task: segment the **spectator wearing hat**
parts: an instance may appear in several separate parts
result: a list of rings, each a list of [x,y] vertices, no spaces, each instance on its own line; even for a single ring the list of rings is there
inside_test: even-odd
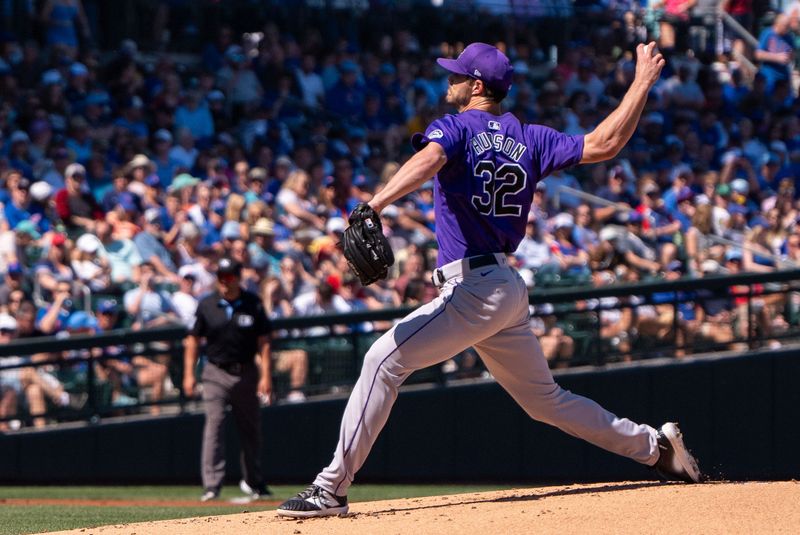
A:
[[[337,278],[328,277],[327,279],[320,282],[315,291],[302,293],[292,301],[292,307],[296,316],[315,316],[346,313],[352,311],[351,307],[338,293],[340,282]],[[303,336],[323,336],[331,333],[331,327],[315,326],[303,330]],[[339,333],[346,332],[346,327],[336,326],[332,330]]]
[[[254,264],[262,265],[266,262],[269,267],[268,274],[277,275],[280,271],[280,261],[283,255],[275,249],[275,234],[273,222],[266,218],[260,218],[250,230],[251,240],[248,246],[249,255]]]
[[[133,237],[133,241],[138,250],[143,262],[149,264],[154,269],[156,274],[160,277],[167,280],[175,280],[177,268],[169,251],[164,244],[160,213],[149,209],[144,220],[143,230]]]
[[[145,186],[141,200],[141,205],[144,210],[152,208],[160,209],[162,205],[162,196],[163,190],[160,177],[156,174],[152,173],[145,178],[143,182]]]
[[[203,501],[218,500],[225,473],[225,459],[224,424],[226,405],[231,405],[242,448],[243,479],[239,487],[254,499],[272,494],[264,483],[260,459],[261,440],[259,398],[265,403],[269,402],[272,392],[270,341],[271,326],[260,298],[241,287],[241,265],[228,258],[219,261],[217,273],[218,282],[217,290],[200,301],[192,329],[185,341],[183,392],[188,397],[193,397],[196,385],[195,372],[201,339],[205,338],[207,362],[203,370],[203,397],[206,415],[203,437],[202,459]]]
[[[634,211],[627,212],[626,228],[613,235],[610,240],[616,253],[623,258],[625,264],[641,272],[654,274],[660,271],[661,266],[656,260],[656,250],[648,245],[639,237],[643,235],[642,227],[644,219],[641,213]]]
[[[7,270],[8,265],[12,263],[18,263],[24,266],[29,266],[33,263],[29,255],[31,248],[28,246],[35,245],[42,236],[31,221],[21,221],[15,229],[0,232],[0,272]]]
[[[150,401],[157,402],[163,398],[164,385],[168,372],[167,366],[140,355],[130,356],[124,346],[114,345],[96,349],[95,357],[99,357],[98,375],[100,379],[110,384],[112,388],[111,405],[117,407],[135,404],[139,401],[129,395],[133,391],[150,388]],[[96,333],[106,333],[119,327],[119,305],[115,299],[103,299],[97,303]],[[160,408],[155,405],[150,408],[150,414],[160,414]]]
[[[25,178],[20,178],[14,187],[10,188],[10,199],[4,205],[4,213],[5,219],[11,229],[15,228],[22,220],[31,220],[37,223],[41,223],[46,227],[39,230],[47,231],[49,226],[47,221],[42,219],[42,213],[37,214],[35,218],[30,210],[30,194],[29,196],[30,182]]]
[[[41,288],[48,291],[52,291],[60,281],[64,281],[75,282],[75,275],[70,265],[73,248],[73,244],[64,233],[52,233],[46,242],[47,248],[45,257],[36,264],[34,274],[36,282]]]
[[[104,218],[103,212],[92,195],[83,189],[86,173],[85,168],[80,164],[75,163],[68,166],[65,171],[65,188],[57,192],[54,198],[57,215],[69,229],[79,229],[90,233],[94,232],[97,222]]]
[[[22,292],[26,290],[25,286],[24,267],[18,262],[8,263],[4,277],[4,283],[0,288],[0,309],[3,312],[9,312],[9,304],[11,295],[17,292]]]
[[[146,177],[153,173],[155,171],[155,167],[152,161],[144,154],[137,154],[125,165],[124,173],[129,176],[131,182],[143,183]]]
[[[247,178],[248,178],[246,185],[247,189],[244,193],[245,198],[248,204],[256,201],[263,200],[265,191],[265,184],[268,177],[266,169],[259,167],[250,168]]]
[[[583,275],[588,273],[588,269],[589,257],[587,252],[575,244],[572,237],[574,225],[574,219],[570,214],[562,213],[556,216],[553,221],[553,240],[551,244],[551,250],[555,259],[559,264],[561,271],[572,275]]]
[[[171,298],[173,307],[181,321],[188,329],[192,328],[194,323],[198,304],[197,294],[195,290],[197,276],[193,270],[193,266],[184,266],[179,269],[178,273],[180,280],[178,290],[172,294]]]

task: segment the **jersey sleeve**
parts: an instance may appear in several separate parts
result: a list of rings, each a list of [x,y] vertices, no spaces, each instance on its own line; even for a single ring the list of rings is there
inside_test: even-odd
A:
[[[534,158],[534,166],[538,166],[538,170],[542,179],[554,171],[566,168],[579,163],[583,156],[584,139],[583,135],[570,136],[557,131],[551,128],[539,125],[526,125],[526,133],[528,144]]]
[[[427,128],[424,133],[417,133],[412,136],[411,142],[415,151],[419,151],[431,142],[439,143],[444,150],[448,160],[450,160],[464,147],[463,138],[463,131],[452,116],[446,116],[432,122]]]

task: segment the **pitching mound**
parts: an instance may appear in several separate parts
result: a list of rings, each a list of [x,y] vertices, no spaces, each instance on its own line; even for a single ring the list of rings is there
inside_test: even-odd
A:
[[[273,511],[84,529],[63,533],[80,534],[214,535],[227,533],[241,535],[279,535],[425,534],[475,534],[554,533],[632,533],[708,534],[753,533],[800,533],[800,483],[792,482],[713,483],[700,485],[666,484],[643,482],[563,486],[350,504],[350,515],[301,521],[281,519]]]

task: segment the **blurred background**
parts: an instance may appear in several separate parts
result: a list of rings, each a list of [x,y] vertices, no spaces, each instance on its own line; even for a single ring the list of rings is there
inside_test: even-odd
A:
[[[23,431],[78,421],[184,414],[198,408],[180,393],[182,342],[200,296],[214,288],[216,263],[224,254],[243,262],[245,286],[259,293],[276,326],[275,379],[279,406],[345,394],[355,380],[365,349],[399,317],[436,294],[429,275],[436,262],[432,182],[384,211],[381,219],[398,261],[388,279],[364,289],[351,274],[336,246],[350,210],[382,188],[412,152],[408,137],[451,109],[443,101],[448,79],[434,59],[458,54],[469,41],[486,41],[503,49],[515,66],[514,84],[504,107],[521,119],[575,134],[586,134],[616,107],[634,76],[636,44],[655,39],[668,60],[633,138],[616,160],[559,172],[538,184],[524,242],[510,258],[531,288],[531,323],[553,368],[605,365],[719,352],[781,347],[796,341],[800,322],[798,197],[800,130],[796,49],[800,1],[694,0],[661,2],[481,0],[271,0],[0,0],[0,386],[0,432]],[[441,386],[492,380],[470,349],[439,366],[416,373],[410,382]]]

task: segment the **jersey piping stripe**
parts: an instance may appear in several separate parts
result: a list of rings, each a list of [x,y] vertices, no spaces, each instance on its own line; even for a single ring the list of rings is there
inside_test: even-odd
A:
[[[363,407],[362,412],[355,430],[351,439],[350,443],[345,450],[342,459],[346,459],[365,416],[367,407],[379,372],[384,363],[404,344],[419,332],[426,327],[441,314],[445,311],[446,307],[453,298],[457,286],[455,286],[448,300],[444,302],[442,308],[426,322],[399,344],[381,361],[374,374],[366,400]],[[335,495],[344,480],[343,478],[337,485],[333,493]],[[345,473],[345,478],[348,476]]]

